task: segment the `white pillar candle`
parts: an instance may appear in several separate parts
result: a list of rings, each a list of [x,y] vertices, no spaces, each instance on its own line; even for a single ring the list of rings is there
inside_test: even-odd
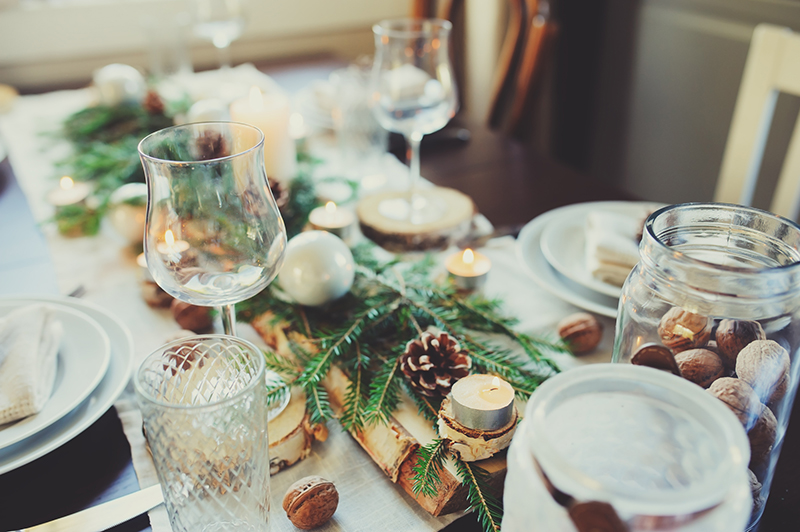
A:
[[[90,185],[84,182],[76,182],[68,176],[64,176],[60,179],[59,186],[51,190],[47,195],[48,202],[57,207],[60,207],[77,204],[85,200],[90,194],[92,189]]]
[[[288,98],[280,92],[272,92],[264,95],[257,87],[252,87],[249,96],[235,101],[230,106],[231,121],[249,124],[260,129],[264,135],[264,158],[267,175],[274,179],[285,181],[292,179],[297,173],[296,151],[294,141],[290,134],[290,103]]]
[[[309,215],[309,222],[314,229],[326,231],[334,234],[346,242],[351,238],[355,227],[356,218],[353,212],[347,209],[340,208],[332,201],[328,201],[325,206],[318,207],[311,211]]]
[[[447,260],[445,265],[450,275],[454,280],[457,287],[463,290],[476,290],[485,284],[486,279],[491,268],[491,260],[484,255],[467,248],[462,252],[451,255]]]
[[[454,417],[459,423],[468,428],[487,431],[497,430],[507,425],[512,420],[514,405],[514,391],[510,384],[496,376],[479,374],[465,377],[457,381],[452,387],[451,395]]]

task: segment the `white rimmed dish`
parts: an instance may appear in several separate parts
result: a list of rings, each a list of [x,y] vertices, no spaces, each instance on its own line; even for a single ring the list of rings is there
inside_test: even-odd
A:
[[[54,450],[84,431],[110,408],[125,388],[130,378],[134,361],[133,340],[128,328],[108,311],[97,305],[78,299],[60,296],[15,296],[0,299],[4,303],[13,301],[30,303],[35,301],[52,303],[83,312],[96,321],[106,332],[110,341],[110,362],[105,375],[91,394],[74,410],[47,428],[22,441],[0,450],[0,474],[16,469]]]
[[[31,436],[48,427],[66,415],[83,402],[99,384],[106,373],[110,359],[110,342],[107,334],[96,321],[83,312],[58,304],[47,303],[53,311],[55,319],[61,322],[64,332],[58,352],[56,376],[51,395],[41,412],[17,421],[0,425],[0,451]],[[31,304],[25,301],[0,302],[0,318]]]

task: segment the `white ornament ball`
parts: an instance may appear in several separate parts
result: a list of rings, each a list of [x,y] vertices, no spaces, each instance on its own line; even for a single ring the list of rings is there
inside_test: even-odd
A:
[[[137,103],[142,101],[146,92],[147,86],[144,78],[140,72],[132,66],[121,64],[110,64],[95,71],[93,77],[94,84],[99,94],[100,103],[109,106],[114,106],[124,103]]]
[[[131,244],[140,244],[143,240],[146,216],[146,204],[148,192],[147,187],[144,183],[128,183],[120,187],[112,193],[109,199],[109,208],[107,217],[113,228]]]
[[[206,99],[198,101],[192,105],[187,114],[186,121],[188,123],[230,121],[231,119],[228,108],[221,100],[215,99]]]
[[[324,231],[308,231],[300,234],[291,239],[287,245],[284,263],[278,278],[279,286],[298,303],[308,306],[318,306],[337,299],[346,294],[352,286],[355,274],[355,264],[351,251],[339,237]]]

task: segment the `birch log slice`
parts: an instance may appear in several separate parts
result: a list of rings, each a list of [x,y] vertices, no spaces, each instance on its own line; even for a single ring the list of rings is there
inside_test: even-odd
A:
[[[396,252],[411,251],[446,248],[452,240],[464,235],[469,231],[472,218],[477,212],[475,205],[470,197],[454,189],[442,187],[431,187],[422,190],[427,200],[441,206],[444,210],[444,215],[436,221],[420,224],[413,224],[407,220],[396,220],[384,217],[379,211],[379,204],[386,200],[407,198],[407,191],[390,191],[366,197],[358,203],[357,212],[363,234],[385,249]]]

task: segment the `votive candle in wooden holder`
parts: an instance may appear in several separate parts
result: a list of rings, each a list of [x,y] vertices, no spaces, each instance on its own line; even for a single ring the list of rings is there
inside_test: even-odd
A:
[[[465,377],[457,381],[453,386],[451,392],[452,407],[455,420],[465,427],[478,430],[487,431],[497,430],[508,425],[514,414],[514,391],[510,384],[496,376],[490,375],[478,374]]]
[[[445,266],[451,277],[459,289],[469,291],[480,289],[485,283],[491,268],[491,260],[484,255],[467,248],[462,252],[456,253],[448,257]]]

